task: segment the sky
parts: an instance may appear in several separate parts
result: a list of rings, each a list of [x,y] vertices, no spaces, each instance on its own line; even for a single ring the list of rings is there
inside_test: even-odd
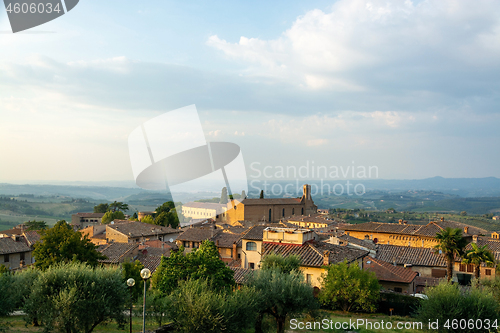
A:
[[[240,146],[250,179],[266,167],[271,173],[284,167],[311,165],[330,167],[377,167],[379,179],[417,179],[438,176],[450,178],[500,176],[499,86],[500,70],[500,1],[425,1],[252,1],[154,1],[140,2],[82,0],[72,11],[53,21],[26,31],[12,34],[5,10],[0,9],[0,182],[113,181],[133,181],[127,142],[130,133],[147,120],[187,105],[196,105],[207,141],[233,142]]]

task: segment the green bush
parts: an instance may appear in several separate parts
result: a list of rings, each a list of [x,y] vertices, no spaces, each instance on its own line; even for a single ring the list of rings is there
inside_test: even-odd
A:
[[[217,291],[205,280],[190,280],[188,281],[181,281],[178,288],[171,294],[168,301],[169,317],[174,323],[178,332],[194,333],[198,332],[202,333],[209,332],[241,332],[252,324],[255,317],[255,304],[253,300],[253,290],[245,287],[241,290],[231,291],[224,290]]]
[[[376,310],[376,305],[380,295],[380,286],[374,273],[363,269],[356,263],[349,264],[345,261],[334,265],[325,266],[327,273],[323,275],[322,285],[319,300],[322,305],[331,309],[339,309],[345,312],[350,311],[365,311],[372,312]]]
[[[31,292],[26,300],[24,307],[28,321],[37,321],[43,326],[45,332],[62,332],[66,333],[81,332],[89,333],[100,323],[113,319],[120,325],[124,323],[124,312],[129,301],[129,294],[126,286],[123,282],[120,270],[112,268],[92,268],[84,264],[77,263],[55,265],[40,273],[31,287]]]
[[[381,293],[380,298],[378,304],[377,311],[386,314],[391,314],[390,308],[392,310],[392,315],[407,316],[413,315],[419,306],[422,299],[406,295],[394,293]]]
[[[469,332],[472,330],[456,328],[444,328],[445,323],[451,324],[452,319],[469,321],[471,319],[475,321],[479,319],[484,322],[487,318],[492,322],[499,318],[499,307],[492,293],[488,288],[484,288],[474,285],[468,289],[461,290],[459,286],[444,282],[436,286],[427,290],[428,300],[421,300],[421,304],[417,311],[417,317],[424,323],[439,321],[439,328],[431,331],[440,332]],[[488,332],[488,330],[483,330],[475,329],[474,332]]]

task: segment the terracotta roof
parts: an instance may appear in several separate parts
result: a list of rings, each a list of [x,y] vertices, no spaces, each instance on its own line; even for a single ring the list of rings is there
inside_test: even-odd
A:
[[[102,218],[104,215],[104,213],[75,213],[77,214],[72,214],[79,217],[88,218]]]
[[[248,199],[248,198],[241,201],[244,205],[249,205],[247,206],[254,205],[297,205],[301,203],[301,198],[275,198],[253,199]]]
[[[436,221],[432,223],[434,223],[443,229],[448,228],[446,227],[455,228],[460,228],[464,234],[471,235],[485,235],[489,233],[487,230],[480,228],[468,225],[464,223],[453,221]],[[466,228],[467,226],[467,233],[464,232],[464,228]]]
[[[192,227],[194,228],[190,228],[184,229],[185,231],[177,237],[178,242],[179,241],[188,241],[201,242],[205,240],[211,240],[213,237],[222,232],[220,229],[206,228],[198,228]]]
[[[381,260],[391,263],[395,262],[399,265],[410,264],[416,266],[443,267],[446,267],[446,261],[443,256],[436,252],[431,248],[423,248],[400,246],[394,245],[378,244],[376,257]]]
[[[32,230],[31,231],[27,231],[23,234],[29,246],[33,246],[36,242],[41,240],[41,235],[37,232],[39,231]]]
[[[106,264],[115,264],[123,262],[127,258],[131,258],[139,245],[130,243],[109,243],[111,244],[106,244],[98,246],[97,250],[108,258],[101,260],[99,261]]]
[[[254,240],[262,240],[263,238],[263,230],[268,227],[279,227],[279,224],[266,224],[264,225],[257,225],[250,228],[245,232],[242,234],[241,239]]]
[[[322,242],[312,242],[310,243],[306,243],[302,246],[298,245],[269,243],[263,243],[262,256],[269,254],[278,254],[286,257],[290,255],[296,255],[300,256],[301,264],[302,266],[323,267],[323,255],[325,251],[329,251],[329,256],[330,264],[341,262],[345,259],[349,262],[353,261],[368,254],[368,252],[360,249],[355,249],[343,246],[335,245]]]
[[[11,235],[21,235],[23,233],[23,229],[16,227],[14,228],[1,231],[0,230],[0,234]]]
[[[377,259],[369,257],[365,257],[363,260],[363,269],[365,269],[375,273],[376,276],[379,281],[395,282],[404,283],[411,283],[415,278],[419,274],[410,269],[392,265],[387,262]]]
[[[174,242],[165,242],[157,239],[155,240],[151,240],[145,241],[143,245],[140,245],[140,249],[145,248],[151,247],[152,248],[160,248],[177,250],[178,248],[177,244]]]
[[[154,273],[159,265],[160,265],[162,256],[169,257],[171,249],[151,248],[146,248],[141,250],[137,256],[137,260],[138,260],[147,268],[153,273]]]
[[[233,243],[237,243],[240,238],[240,234],[233,234],[221,232],[212,238],[212,241],[214,241],[218,247],[223,248],[231,248],[233,247]]]
[[[346,234],[345,234],[338,237],[339,239],[348,243],[349,244],[354,244],[365,248],[371,250],[375,250],[377,249],[377,245],[370,240],[362,240],[351,236]]]
[[[417,235],[431,237],[435,237],[435,234],[448,227],[455,228],[460,228],[465,235],[469,235],[487,234],[486,230],[466,225],[462,223],[451,221],[439,221],[435,222],[431,222],[426,225],[403,224],[393,223],[369,222],[350,225],[346,224],[346,225],[339,226],[339,229],[347,231],[357,231],[376,232],[385,233],[402,234]],[[467,233],[465,233],[465,228],[467,228]]]
[[[325,216],[320,214],[316,214],[311,216],[307,215],[293,215],[288,217],[284,219],[284,221],[299,222],[307,222],[326,223],[330,224],[333,223],[337,223],[333,220],[327,220]]]
[[[107,227],[115,230],[129,237],[151,236],[177,233],[181,233],[182,231],[178,229],[174,229],[170,227],[166,227],[144,223],[136,221],[129,221],[126,223],[112,224],[108,224]]]
[[[237,284],[244,284],[251,275],[252,274],[254,270],[250,269],[243,268],[239,267],[230,267],[234,272],[234,279]]]
[[[18,236],[19,241],[16,241],[9,237],[0,238],[0,254],[9,254],[13,253],[30,252],[31,248],[27,245],[26,239],[22,236]]]
[[[227,229],[224,230],[224,232],[228,233],[241,235],[243,233],[249,229],[250,228],[240,227],[236,227],[232,226]]]
[[[431,222],[426,225],[421,227],[415,234],[423,236],[434,237],[435,237],[437,233],[441,232],[443,229],[433,222]]]
[[[497,252],[500,251],[500,240],[487,237],[478,236],[477,240],[477,244],[478,246],[482,246],[486,245],[489,250],[493,252]],[[471,242],[466,246],[466,250],[471,250],[472,248]]]

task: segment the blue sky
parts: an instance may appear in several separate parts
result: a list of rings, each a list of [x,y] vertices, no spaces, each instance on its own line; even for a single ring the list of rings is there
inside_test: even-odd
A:
[[[207,140],[236,142],[241,146],[247,166],[257,161],[262,166],[300,166],[308,162],[328,166],[378,166],[379,178],[472,177],[500,176],[498,147],[500,143],[499,127],[500,3],[492,1],[353,1],[200,2],[147,1],[139,2],[82,0],[74,10],[56,20],[22,33],[12,35],[5,10],[0,14],[0,181],[82,181],[133,180],[126,143],[129,133],[144,121],[171,110],[193,104],[198,108]]]

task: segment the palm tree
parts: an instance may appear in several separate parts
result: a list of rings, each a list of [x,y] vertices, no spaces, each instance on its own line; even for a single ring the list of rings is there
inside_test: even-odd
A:
[[[447,262],[447,275],[448,283],[451,279],[453,274],[453,267],[455,260],[455,255],[462,255],[465,247],[467,243],[466,239],[462,235],[462,231],[460,228],[454,229],[449,227],[444,229],[437,233],[435,237],[440,242],[434,248],[444,255]]]
[[[472,249],[467,251],[462,261],[465,264],[473,264],[475,267],[475,276],[478,280],[480,276],[480,266],[483,262],[489,267],[493,267],[495,263],[495,259],[493,253],[487,249],[487,245],[479,246],[475,243],[471,243]]]

